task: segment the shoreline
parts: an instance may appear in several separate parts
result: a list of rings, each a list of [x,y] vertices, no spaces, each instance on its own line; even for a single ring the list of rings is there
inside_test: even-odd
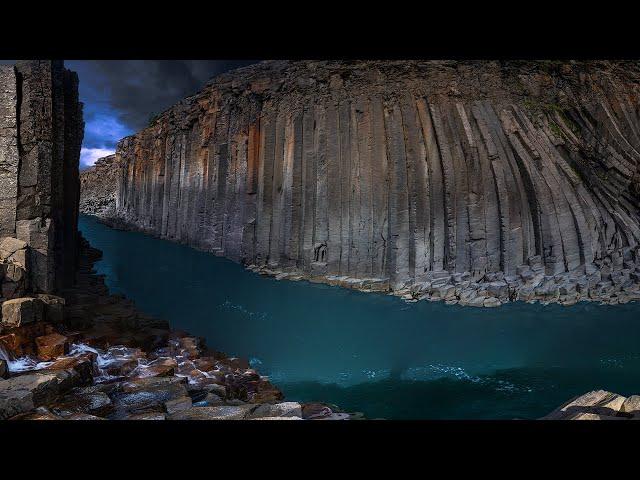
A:
[[[0,380],[0,418],[19,420],[214,420],[343,420],[364,418],[361,414],[346,413],[334,405],[317,402],[302,403],[285,400],[282,392],[265,377],[249,366],[248,361],[210,349],[203,338],[190,336],[187,332],[171,329],[168,322],[151,317],[138,310],[133,302],[122,295],[109,293],[104,281],[105,277],[95,272],[94,266],[103,253],[92,247],[82,237],[77,284],[63,292],[59,303],[63,306],[58,324],[49,323],[50,318],[28,325],[2,332],[0,358],[6,357],[7,380]],[[9,335],[21,339],[12,346],[6,343]],[[44,333],[51,341],[47,343],[41,339]],[[51,356],[43,356],[46,350]]]
[[[573,272],[565,272],[554,275],[546,275],[540,261],[519,267],[519,275],[509,277],[500,272],[486,274],[482,281],[472,282],[470,273],[430,272],[422,282],[399,285],[394,288],[387,279],[371,278],[356,278],[338,275],[330,275],[320,272],[327,264],[317,265],[316,272],[303,272],[293,267],[280,268],[275,265],[262,265],[238,263],[246,269],[259,274],[282,280],[298,281],[302,280],[356,290],[366,293],[381,293],[396,296],[409,303],[420,301],[442,301],[446,304],[476,307],[492,308],[517,301],[547,305],[553,303],[568,306],[581,302],[594,302],[604,305],[614,305],[640,301],[640,271],[636,268],[612,268],[607,264],[601,270],[594,264]],[[112,214],[90,213],[80,212],[85,215],[93,216],[106,226],[118,230],[138,232],[160,239],[185,245],[196,250],[227,258],[223,254],[163,237],[150,229],[146,229]]]

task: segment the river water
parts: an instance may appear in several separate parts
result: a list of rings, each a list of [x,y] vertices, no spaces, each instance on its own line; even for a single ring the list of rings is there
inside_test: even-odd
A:
[[[250,272],[234,262],[181,245],[133,232],[116,231],[98,223],[94,217],[80,216],[80,230],[93,246],[102,250],[105,257],[96,265],[98,272],[106,274],[106,282],[111,291],[126,294],[144,312],[168,320],[173,327],[206,338],[208,347],[246,358],[284,392],[287,399],[301,401],[317,400],[336,404],[346,410],[363,412],[368,418],[407,419],[531,419],[541,417],[571,397],[599,387],[625,395],[640,393],[640,304],[602,306],[583,302],[571,307],[515,303],[492,309],[455,306],[429,302],[408,304],[393,296],[365,293],[308,282],[279,281]]]

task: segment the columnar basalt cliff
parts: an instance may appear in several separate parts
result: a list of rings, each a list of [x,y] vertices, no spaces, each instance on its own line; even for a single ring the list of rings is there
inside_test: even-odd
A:
[[[26,290],[32,293],[51,293],[72,284],[77,266],[78,238],[77,230],[79,187],[78,164],[84,128],[82,117],[82,105],[78,99],[78,76],[64,67],[62,61],[20,61],[14,66],[0,66],[0,237],[9,237],[0,250],[4,276],[1,297],[7,299],[19,296]],[[26,253],[17,256],[18,251]]]
[[[82,213],[100,216],[111,216],[115,214],[117,183],[118,185],[119,171],[115,164],[115,155],[109,155],[109,156],[98,159],[94,165],[80,172],[81,195],[79,208]]]
[[[139,133],[120,142],[116,155],[120,170],[115,219],[122,224],[240,261],[253,269],[295,279],[306,278],[368,290],[391,290],[409,300],[426,298],[470,305],[494,306],[514,299],[572,302],[585,298],[616,303],[639,298],[640,184],[640,69],[637,62],[337,61],[276,61],[250,66],[215,78],[199,93],[180,102]]]
[[[103,276],[96,275],[93,265],[102,254],[89,246],[77,231],[80,186],[78,167],[83,131],[82,104],[78,102],[78,77],[56,61],[26,61],[0,70],[0,420],[10,419],[49,420],[154,419],[202,420],[249,419],[343,419],[358,418],[321,403],[282,402],[283,394],[265,378],[249,367],[248,361],[207,349],[203,339],[171,331],[167,323],[140,313],[129,299],[108,293]],[[110,158],[95,167],[108,180]]]

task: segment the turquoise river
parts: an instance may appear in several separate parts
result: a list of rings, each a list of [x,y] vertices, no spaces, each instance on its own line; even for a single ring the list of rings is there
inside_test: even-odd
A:
[[[308,282],[279,281],[250,272],[232,261],[139,233],[113,230],[97,222],[93,217],[81,216],[80,229],[93,246],[102,250],[104,255],[95,268],[105,275],[109,289],[131,298],[143,312],[168,320],[172,327],[205,337],[209,347],[236,356],[245,356],[260,373],[267,376],[284,392],[287,399],[301,401],[317,400],[336,404],[346,410],[363,412],[368,418],[408,419],[533,419],[544,415],[573,396],[601,387],[625,395],[640,393],[640,304],[605,306],[583,302],[571,307],[516,303],[492,309],[452,306],[427,301],[408,304],[393,296],[365,293]]]

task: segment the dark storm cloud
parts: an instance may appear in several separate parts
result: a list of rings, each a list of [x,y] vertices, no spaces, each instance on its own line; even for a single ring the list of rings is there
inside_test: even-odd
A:
[[[108,91],[110,105],[118,112],[120,121],[134,130],[138,130],[146,126],[150,117],[163,111],[181,99],[196,92],[211,78],[220,73],[255,62],[247,61],[156,60],[128,60],[126,61],[89,61],[89,66],[93,69],[97,86]]]
[[[79,94],[84,106],[85,131],[80,160],[81,169],[91,165],[99,158],[115,152],[116,144],[120,139],[145,127],[152,116],[162,112],[183,98],[197,92],[211,78],[226,71],[256,62],[248,60],[209,60],[124,60],[120,61],[94,60],[72,60],[65,62],[66,67],[78,73],[80,81]],[[13,60],[0,60],[0,64],[13,64]]]

